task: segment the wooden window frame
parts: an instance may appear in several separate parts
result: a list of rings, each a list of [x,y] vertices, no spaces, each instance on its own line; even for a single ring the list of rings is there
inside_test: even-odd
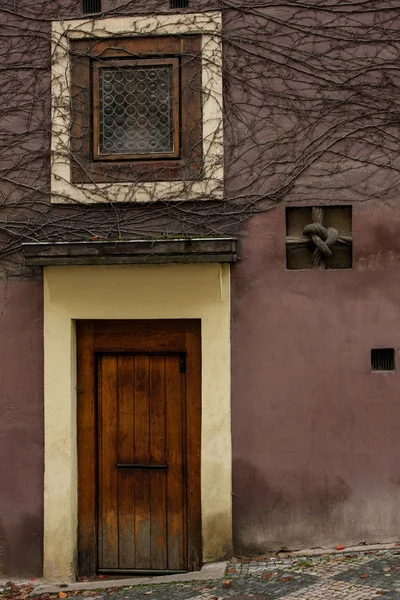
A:
[[[201,36],[196,35],[94,39],[71,40],[70,46],[71,58],[71,98],[72,118],[70,138],[71,160],[71,182],[76,184],[93,183],[113,183],[135,181],[155,181],[197,180],[203,178],[202,129],[202,94]],[[122,59],[128,61],[154,60],[179,59],[179,104],[180,108],[179,157],[169,158],[144,157],[110,160],[96,159],[93,152],[93,126],[94,88],[93,65],[97,62],[101,67],[106,63],[111,64]]]

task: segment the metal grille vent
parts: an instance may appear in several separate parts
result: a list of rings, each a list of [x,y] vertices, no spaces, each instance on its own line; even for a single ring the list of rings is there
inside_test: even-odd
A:
[[[379,349],[371,349],[371,367],[373,371],[395,371],[395,353],[393,348],[381,348]]]
[[[186,8],[190,5],[189,4],[188,0],[170,0],[170,8],[173,9]]]
[[[92,14],[101,12],[101,0],[82,0],[82,10],[83,14]]]

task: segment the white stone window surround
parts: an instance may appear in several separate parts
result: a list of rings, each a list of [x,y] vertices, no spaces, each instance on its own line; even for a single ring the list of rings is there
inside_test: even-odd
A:
[[[222,115],[222,40],[221,36],[222,20],[221,12],[210,12],[83,20],[53,21],[52,26],[52,115],[51,202],[56,203],[142,202],[161,200],[169,201],[221,199],[223,195],[223,138]],[[176,35],[193,34],[202,35],[202,79],[203,179],[194,181],[180,181],[71,184],[70,165],[70,138],[71,112],[70,93],[70,60],[69,43],[71,39],[147,36]]]

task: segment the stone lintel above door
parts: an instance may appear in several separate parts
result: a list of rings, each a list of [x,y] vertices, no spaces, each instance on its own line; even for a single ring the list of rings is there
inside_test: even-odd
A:
[[[27,243],[22,245],[26,265],[33,266],[100,265],[190,263],[233,263],[238,260],[236,247],[237,243],[235,238],[166,238],[162,239],[108,240]]]

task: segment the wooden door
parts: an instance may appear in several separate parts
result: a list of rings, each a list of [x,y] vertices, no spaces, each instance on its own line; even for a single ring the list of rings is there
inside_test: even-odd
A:
[[[188,569],[186,543],[187,528],[186,519],[185,402],[184,355],[116,355],[102,354],[97,358],[98,391],[99,505],[98,519],[99,555],[99,571],[111,571],[115,569],[184,571]]]
[[[79,571],[81,575],[100,573],[178,572],[197,569],[201,566],[200,485],[200,342],[199,329],[197,321],[159,322],[95,322],[78,324],[78,443],[79,477]]]

